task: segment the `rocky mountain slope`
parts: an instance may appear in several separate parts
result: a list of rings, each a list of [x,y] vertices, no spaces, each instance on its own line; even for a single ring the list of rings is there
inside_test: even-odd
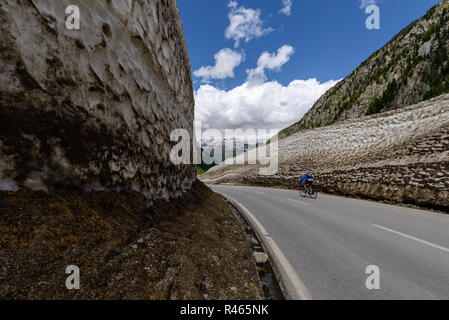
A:
[[[259,176],[259,165],[233,165],[231,159],[222,164],[211,169],[199,177],[206,183],[230,183],[297,188],[300,176],[306,172],[311,172],[314,176],[318,187],[328,192],[403,203],[410,203],[449,210],[449,93],[408,107],[383,113],[345,121],[329,126],[297,132],[279,141],[279,172],[272,176]],[[247,153],[249,158],[254,157],[255,149]]]
[[[449,91],[449,0],[444,0],[427,12],[425,16],[412,23],[398,34],[386,45],[371,56],[347,77],[323,95],[300,121],[285,129],[280,134],[280,138],[286,137],[300,130],[330,125],[344,120],[356,118],[385,111],[397,109],[423,101]]]
[[[126,189],[142,192],[149,200],[176,197],[189,188],[197,176],[194,166],[172,164],[169,157],[173,143],[169,140],[172,130],[180,128],[193,131],[194,103],[189,59],[176,1],[132,1],[80,0],[76,2],[80,10],[80,30],[66,28],[66,7],[74,3],[69,1],[39,0],[4,0],[0,5],[0,189],[17,190],[21,185],[37,190],[47,190],[57,185],[75,185],[84,189],[107,190]]]

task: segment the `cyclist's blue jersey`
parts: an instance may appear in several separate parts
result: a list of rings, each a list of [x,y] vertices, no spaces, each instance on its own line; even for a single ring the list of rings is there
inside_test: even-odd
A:
[[[306,174],[304,174],[301,178],[299,182],[300,183],[304,180],[307,182],[313,182],[313,177],[310,177]]]

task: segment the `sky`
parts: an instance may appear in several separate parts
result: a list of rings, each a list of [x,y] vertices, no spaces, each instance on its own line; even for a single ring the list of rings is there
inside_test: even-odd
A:
[[[177,0],[191,61],[195,101],[195,119],[202,129],[282,129],[300,120],[322,94],[348,75],[374,52],[379,49],[411,22],[421,17],[440,0]],[[366,14],[366,9],[375,4],[380,10],[380,29],[368,29],[365,24],[372,11]]]

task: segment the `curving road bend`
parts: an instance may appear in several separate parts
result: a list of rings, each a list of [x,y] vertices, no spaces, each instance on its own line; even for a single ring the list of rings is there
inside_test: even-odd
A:
[[[342,197],[319,194],[318,199],[300,198],[297,191],[268,188],[215,185],[208,187],[237,201],[248,209],[264,227],[269,235],[277,245],[306,288],[312,299],[449,299],[449,215],[435,213],[419,210]],[[366,286],[367,277],[366,268],[371,265],[379,266],[380,273],[380,289],[368,290]]]

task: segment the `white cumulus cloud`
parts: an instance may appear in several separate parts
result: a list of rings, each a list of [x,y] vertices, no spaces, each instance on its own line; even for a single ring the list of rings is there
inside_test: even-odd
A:
[[[215,66],[204,66],[199,69],[194,71],[193,73],[196,77],[201,78],[203,82],[207,82],[211,79],[217,79],[234,78],[234,69],[242,63],[244,59],[244,55],[241,53],[232,50],[228,48],[225,48],[216,53],[214,57],[215,59]]]
[[[257,67],[254,69],[247,70],[248,76],[248,82],[253,83],[251,84],[260,83],[266,81],[265,69],[269,70],[280,71],[282,66],[289,61],[294,52],[294,47],[287,45],[285,45],[278,49],[277,53],[263,52],[258,60]]]
[[[238,6],[238,2],[236,1],[231,0],[228,4],[228,7],[231,8],[236,9]]]
[[[282,0],[282,4],[283,6],[281,10],[280,9],[280,13],[284,14],[288,16],[292,15],[291,14],[292,4],[292,0]]]
[[[261,19],[261,9],[256,9],[246,8],[242,6],[239,7],[238,3],[235,1],[230,1],[228,5],[230,12],[228,16],[230,23],[225,32],[225,37],[228,39],[233,39],[235,42],[235,47],[239,46],[242,39],[248,42],[253,39],[261,37],[273,31],[273,28],[264,28],[263,23]]]
[[[195,93],[195,115],[196,121],[200,122],[203,129],[215,128],[220,130],[225,129],[282,129],[299,120],[313,105],[318,98],[339,81],[331,81],[321,83],[315,79],[308,80],[295,80],[286,86],[274,81],[266,82],[256,85],[251,85],[247,82],[228,91],[220,89],[208,84],[201,86]]]

